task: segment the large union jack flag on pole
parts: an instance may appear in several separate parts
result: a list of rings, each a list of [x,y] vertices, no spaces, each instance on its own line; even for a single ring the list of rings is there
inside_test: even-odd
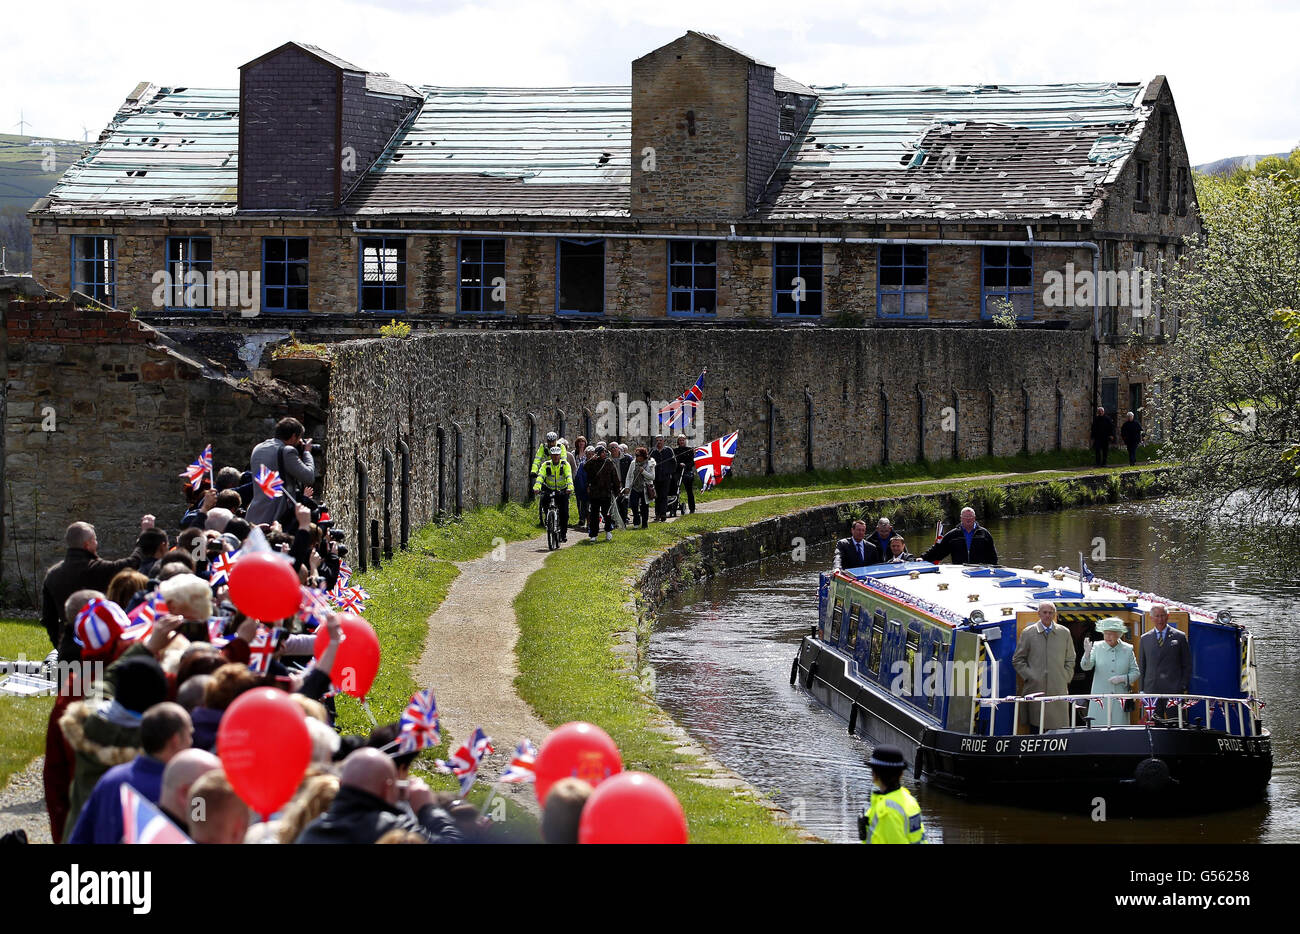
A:
[[[707,370],[705,370],[693,385],[666,406],[658,411],[658,421],[661,428],[665,426],[671,430],[684,431],[690,426],[702,403],[702,387]]]
[[[708,490],[729,473],[735,456],[739,434],[738,430],[723,438],[715,440],[706,445],[695,450],[694,459],[695,469],[701,481],[701,490]]]
[[[123,821],[123,844],[192,844],[192,840],[187,836],[152,803],[126,782],[119,787]]]
[[[460,779],[460,792],[462,796],[466,794],[475,780],[478,768],[483,756],[494,751],[491,740],[481,727],[476,727],[471,737],[452,754],[448,760],[435,760],[435,765],[440,772],[454,774]]]

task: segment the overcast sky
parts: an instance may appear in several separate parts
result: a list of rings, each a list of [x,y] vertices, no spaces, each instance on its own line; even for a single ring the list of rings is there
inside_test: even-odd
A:
[[[291,39],[320,46],[368,70],[385,71],[411,84],[539,86],[630,83],[630,61],[692,29],[712,33],[805,84],[1042,83],[1068,81],[1143,81],[1161,72],[1170,80],[1193,164],[1228,156],[1285,151],[1300,143],[1299,5],[1292,0],[1222,3],[1097,0],[1087,3],[1004,0],[991,4],[924,0],[881,2],[738,0],[489,0],[482,2],[391,0],[319,0],[309,3],[251,0],[166,4],[129,0],[8,3],[0,43],[0,132],[16,133],[21,110],[31,135],[82,139],[84,126],[93,135],[108,122],[134,85],[143,79],[163,86],[238,87],[238,66]]]

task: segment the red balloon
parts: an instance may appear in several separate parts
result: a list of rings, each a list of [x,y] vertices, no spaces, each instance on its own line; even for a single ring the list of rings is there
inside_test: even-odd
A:
[[[264,621],[277,621],[296,614],[302,601],[300,581],[289,560],[272,552],[256,552],[238,557],[230,572],[228,585],[230,598],[237,608],[247,616]]]
[[[603,729],[590,723],[576,721],[562,725],[552,732],[541,745],[535,764],[535,790],[539,802],[544,806],[547,793],[554,782],[566,777],[575,777],[595,786],[622,770],[621,756],[615,743]]]
[[[265,818],[288,802],[299,786],[312,755],[312,744],[302,709],[282,691],[268,687],[249,690],[236,698],[222,716],[217,732],[216,751],[231,786],[243,801]]]
[[[592,793],[582,810],[579,829],[579,844],[684,844],[688,842],[688,829],[683,809],[671,789],[655,776],[640,772],[624,772],[609,779]]]
[[[380,648],[377,636],[368,622],[355,614],[341,613],[339,619],[344,638],[337,648],[330,676],[331,682],[340,690],[358,699],[364,699],[370,689],[377,674],[380,658]],[[316,631],[313,653],[318,662],[329,644],[329,635],[325,626],[320,626]]]

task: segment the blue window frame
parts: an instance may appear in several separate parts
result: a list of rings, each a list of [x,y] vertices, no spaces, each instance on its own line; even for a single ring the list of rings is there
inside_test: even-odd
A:
[[[472,313],[497,313],[506,311],[505,292],[505,268],[506,242],[504,238],[460,238],[458,251],[459,271],[458,311]]]
[[[1034,302],[1032,249],[1019,246],[983,246],[981,289],[981,319],[990,320],[994,309],[990,307],[990,299],[1004,299],[1009,300],[1018,320],[1030,320],[1033,316]]]
[[[823,310],[823,268],[822,245],[818,243],[775,243],[773,254],[773,313],[777,316],[800,317],[819,317]]]
[[[308,311],[308,266],[309,244],[308,238],[284,237],[263,237],[262,306],[263,311]]]
[[[716,242],[704,240],[696,241],[674,240],[668,242],[668,313],[672,315],[689,316],[711,316],[716,313],[717,291]]]
[[[116,299],[115,238],[111,237],[77,235],[72,237],[72,252],[71,285],[73,290],[80,292],[113,307]]]
[[[604,263],[605,239],[582,240],[558,239],[557,244],[556,309],[558,314],[577,314],[596,315],[604,313]]]
[[[210,274],[212,270],[212,242],[209,236],[195,237],[168,237],[166,242],[168,281],[169,288],[165,303],[166,309],[211,310],[213,298],[209,291]]]
[[[878,254],[878,317],[898,319],[926,319],[928,315],[928,253],[926,247],[910,245],[881,245]]]
[[[405,284],[406,264],[406,238],[362,238],[360,242],[359,263],[359,307],[362,312],[401,313],[406,311],[406,288]]]

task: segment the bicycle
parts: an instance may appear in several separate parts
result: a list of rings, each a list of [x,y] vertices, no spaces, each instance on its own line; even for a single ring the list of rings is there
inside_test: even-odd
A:
[[[546,529],[548,550],[556,550],[560,547],[561,530],[559,524],[558,509],[556,505],[554,491],[544,490],[539,500],[539,508],[543,517],[543,524]]]

